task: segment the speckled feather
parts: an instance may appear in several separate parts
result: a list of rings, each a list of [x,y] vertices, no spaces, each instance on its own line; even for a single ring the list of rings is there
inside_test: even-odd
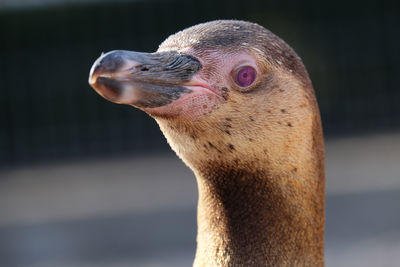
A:
[[[240,21],[216,21],[192,27],[171,36],[160,45],[159,51],[177,50],[201,59],[206,79],[215,80],[215,86],[221,90],[224,85],[217,73],[221,66],[220,58],[213,53],[234,55],[244,51],[254,56],[261,71],[262,79],[247,92],[238,92],[232,85],[225,88],[227,101],[208,114],[194,121],[184,121],[160,118],[156,119],[173,150],[195,172],[199,189],[197,253],[194,266],[323,266],[324,218],[324,148],[319,111],[309,77],[299,57],[284,41],[259,25]]]

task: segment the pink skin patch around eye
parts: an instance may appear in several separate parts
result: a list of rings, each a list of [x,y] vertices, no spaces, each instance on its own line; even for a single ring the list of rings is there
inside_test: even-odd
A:
[[[251,85],[254,81],[256,76],[256,72],[255,71],[252,67],[248,66],[243,66],[245,67],[240,68],[236,75],[236,83],[241,87],[247,87]]]

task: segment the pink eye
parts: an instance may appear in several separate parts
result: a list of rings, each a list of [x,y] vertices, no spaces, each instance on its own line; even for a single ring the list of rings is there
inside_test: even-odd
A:
[[[251,85],[254,81],[256,76],[256,72],[255,69],[249,66],[245,66],[241,68],[240,68],[236,75],[236,83],[241,87],[247,87]]]

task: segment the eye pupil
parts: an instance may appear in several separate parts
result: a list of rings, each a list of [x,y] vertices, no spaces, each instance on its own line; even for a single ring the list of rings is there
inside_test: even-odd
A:
[[[239,86],[243,87],[247,87],[251,85],[254,81],[256,76],[256,73],[254,69],[253,68],[249,66],[245,66],[245,67],[240,68],[236,75],[236,82]]]

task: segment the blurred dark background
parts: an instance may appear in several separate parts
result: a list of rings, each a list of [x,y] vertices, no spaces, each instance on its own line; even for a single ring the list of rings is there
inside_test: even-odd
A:
[[[127,153],[140,150],[157,151],[169,149],[154,121],[143,113],[128,106],[119,106],[105,101],[88,86],[87,78],[91,65],[101,52],[116,49],[122,49],[151,52],[169,35],[189,26],[214,19],[231,18],[254,21],[268,28],[288,42],[303,59],[313,81],[320,105],[326,135],[349,134],[388,129],[398,129],[400,124],[400,91],[397,86],[400,82],[400,15],[398,7],[388,1],[335,1],[322,4],[318,1],[167,1],[134,1],[81,4],[71,4],[58,0],[60,4],[25,6],[10,8],[4,6],[0,11],[0,93],[0,165],[53,159]]]
[[[385,234],[380,230],[388,227],[399,237],[400,221],[391,207],[395,203],[400,204],[400,175],[397,171],[400,153],[393,152],[399,147],[400,111],[400,9],[397,1],[304,1],[208,0],[202,1],[152,0],[134,1],[0,0],[0,179],[3,195],[0,211],[5,216],[0,223],[0,266],[104,266],[91,261],[99,258],[113,266],[165,266],[171,252],[160,252],[160,263],[124,262],[128,255],[153,255],[151,251],[177,237],[176,246],[185,248],[169,266],[187,266],[193,256],[195,223],[195,184],[188,184],[191,193],[181,199],[190,201],[181,210],[178,199],[169,206],[149,215],[146,204],[140,204],[141,215],[136,215],[136,208],[128,205],[122,211],[114,208],[129,202],[132,195],[127,192],[117,201],[118,192],[129,186],[142,188],[125,177],[133,173],[126,167],[163,166],[162,174],[137,172],[137,176],[164,177],[170,168],[177,172],[176,177],[192,175],[172,154],[156,123],[144,113],[129,106],[117,105],[107,102],[90,88],[87,81],[90,67],[101,52],[118,49],[152,52],[169,35],[194,24],[216,19],[239,19],[253,21],[266,27],[289,43],[302,58],[311,76],[320,106],[327,143],[328,163],[328,248],[328,259],[344,258],[342,266],[368,265],[372,261],[353,262],[350,253],[339,250],[344,242],[352,245],[345,250],[370,252],[348,241],[356,231],[356,235],[370,238],[372,233]],[[157,231],[167,225],[180,229],[193,224],[181,238],[172,232],[163,239]],[[134,200],[140,202],[161,190],[174,193],[160,186],[172,186],[164,181],[147,186],[148,194]],[[391,239],[387,247],[378,249],[382,259],[395,255],[393,248],[400,248],[399,239]],[[88,199],[94,204],[68,218],[70,206],[80,207]],[[99,185],[117,177],[111,188],[115,189],[114,195]],[[153,227],[130,231],[127,225],[149,225]],[[108,207],[98,212],[90,213],[99,202]],[[57,203],[41,212],[35,209],[53,202]],[[146,236],[145,231],[156,231],[157,239]],[[373,226],[359,227],[366,221],[373,221]],[[371,252],[376,244],[375,239],[369,239]],[[68,205],[77,191],[79,200]],[[91,172],[104,178],[88,178]],[[348,221],[337,220],[354,214]],[[116,232],[100,236],[109,229]],[[87,264],[71,263],[81,260]],[[82,248],[71,248],[80,243]],[[43,241],[45,235],[53,238]],[[176,183],[186,183],[177,178]],[[107,243],[110,239],[119,242]],[[378,261],[376,266],[385,266]]]

